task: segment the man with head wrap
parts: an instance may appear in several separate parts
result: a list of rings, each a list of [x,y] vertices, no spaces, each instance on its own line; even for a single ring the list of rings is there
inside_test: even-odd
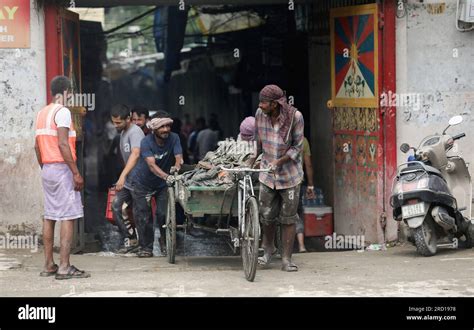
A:
[[[254,164],[255,160],[251,157],[255,152],[256,141],[255,140],[255,117],[249,116],[242,121],[240,125],[240,132],[237,138],[237,146],[239,151],[245,158],[249,157],[251,158],[244,162],[248,165]],[[252,173],[252,180],[257,180],[258,176],[258,173]]]
[[[241,122],[240,127],[240,132],[238,136],[237,141],[254,141],[255,137],[255,118],[250,116],[251,117],[247,117]]]
[[[282,271],[298,271],[297,267],[291,260],[295,235],[295,224],[298,218],[297,212],[300,192],[300,185],[303,179],[302,160],[301,156],[303,144],[304,122],[302,114],[295,108],[287,103],[286,96],[282,89],[275,85],[266,85],[260,93],[260,102],[255,118],[255,135],[257,143],[257,154],[262,153],[261,168],[271,168],[273,173],[261,173],[259,177],[260,184],[259,207],[260,218],[263,229],[263,238],[264,256],[259,259],[259,264],[266,266],[270,261],[275,251],[274,239],[277,221],[282,227]]]
[[[147,124],[148,128],[154,133],[146,136],[142,141],[140,147],[140,158],[133,171],[132,177],[133,187],[132,198],[133,196],[133,210],[139,237],[140,250],[138,254],[139,257],[151,257],[155,232],[161,238],[162,227],[165,222],[168,201],[167,188],[166,182],[173,177],[168,174],[173,166],[179,170],[183,162],[182,149],[179,137],[176,133],[171,132],[171,128],[173,121],[166,112],[158,111]],[[155,195],[156,205],[156,214],[155,219],[152,224],[150,220],[152,218],[151,199]],[[164,245],[160,238],[160,246]]]

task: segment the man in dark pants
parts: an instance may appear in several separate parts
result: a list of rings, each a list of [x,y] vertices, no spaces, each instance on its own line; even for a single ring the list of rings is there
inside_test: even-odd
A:
[[[300,185],[303,179],[302,161],[301,157],[303,144],[304,122],[302,114],[295,108],[288,104],[284,93],[277,85],[266,85],[260,93],[260,103],[255,117],[256,127],[255,134],[257,141],[257,155],[262,152],[261,168],[271,168],[273,173],[260,173],[259,212],[263,230],[263,238],[264,256],[259,259],[259,264],[267,265],[275,251],[274,240],[277,220],[281,225],[282,231],[282,270],[290,272],[299,270],[291,260],[295,234],[295,224],[298,219],[298,207],[300,191]]]
[[[140,250],[137,255],[140,257],[153,257],[152,251],[154,236],[157,238],[162,236],[161,231],[164,224],[166,215],[168,198],[167,193],[167,180],[171,180],[173,176],[170,177],[169,173],[173,165],[178,171],[183,163],[182,151],[179,136],[171,131],[173,121],[166,112],[159,111],[152,118],[147,125],[153,134],[149,134],[142,140],[140,148],[140,158],[136,167],[134,168],[132,177],[133,185],[133,190],[132,194],[134,215],[138,231]],[[153,223],[149,220],[152,218],[151,199],[155,195],[156,203],[156,216]],[[160,245],[164,244],[160,238]]]
[[[126,105],[118,104],[113,107],[111,111],[111,119],[115,127],[120,134],[120,140],[119,147],[125,166],[115,186],[116,191],[116,195],[112,204],[112,210],[124,241],[124,246],[119,251],[119,253],[125,253],[137,247],[137,238],[136,233],[129,220],[124,218],[122,209],[124,203],[130,205],[132,201],[132,196],[131,192],[132,188],[130,173],[136,165],[140,156],[140,144],[145,135],[139,127],[131,122],[131,115],[130,110]]]

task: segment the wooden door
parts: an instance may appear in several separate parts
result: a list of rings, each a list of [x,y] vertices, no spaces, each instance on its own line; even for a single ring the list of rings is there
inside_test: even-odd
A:
[[[383,212],[384,178],[384,157],[382,128],[384,120],[379,107],[379,37],[378,8],[377,4],[370,4],[331,9],[330,16],[331,54],[331,73],[332,95],[330,103],[333,110],[335,166],[334,203],[335,233],[342,235],[364,235],[365,242],[380,243],[384,241],[380,220]]]

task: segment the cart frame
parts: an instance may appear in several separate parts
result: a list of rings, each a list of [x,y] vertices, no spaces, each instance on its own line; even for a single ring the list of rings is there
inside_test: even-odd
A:
[[[234,185],[230,187],[211,187],[191,186],[187,187],[183,184],[182,176],[174,173],[175,181],[168,189],[168,207],[165,226],[168,262],[175,263],[176,245],[176,229],[186,229],[191,226],[218,234],[230,235],[231,245],[235,251],[240,248],[245,276],[248,281],[254,281],[256,273],[260,235],[260,229],[258,205],[251,174],[255,172],[269,172],[269,169],[233,168],[235,169],[221,167],[221,169],[232,174]],[[207,215],[220,215],[217,228],[199,225],[193,221],[193,217],[201,217]],[[176,225],[176,202],[183,208],[185,215],[185,221],[183,225]],[[237,217],[238,221],[237,228],[233,227],[230,222],[232,217]],[[226,227],[222,228],[224,215],[228,217]],[[237,189],[237,210],[235,210],[235,193]],[[229,199],[229,190],[234,192]]]

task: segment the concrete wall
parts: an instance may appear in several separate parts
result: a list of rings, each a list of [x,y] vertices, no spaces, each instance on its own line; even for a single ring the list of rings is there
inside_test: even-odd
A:
[[[40,170],[36,160],[34,149],[34,129],[35,115],[46,102],[46,78],[44,32],[44,20],[43,13],[38,14],[31,0],[30,27],[31,48],[25,49],[0,49],[0,232],[6,232],[38,230],[41,226],[42,204],[42,196],[40,176]]]
[[[311,131],[310,144],[312,152],[315,186],[322,189],[325,197],[325,204],[334,206],[334,161],[333,138],[332,114],[326,105],[331,96],[330,67],[330,54],[329,37],[315,38],[309,39],[309,56],[310,112]]]
[[[450,129],[450,134],[466,133],[467,137],[458,142],[459,153],[471,164],[471,176],[473,175],[474,155],[472,148],[474,141],[474,120],[473,116],[474,104],[474,31],[468,32],[458,32],[455,27],[456,0],[438,1],[428,1],[432,4],[421,4],[416,1],[408,0],[406,17],[397,19],[397,93],[416,93],[420,99],[419,106],[414,102],[408,106],[397,107],[397,146],[404,142],[417,146],[423,137],[429,134],[441,133],[447,125],[449,118],[460,114],[464,116],[464,122],[460,125]],[[398,151],[398,163],[405,161],[407,156]]]

